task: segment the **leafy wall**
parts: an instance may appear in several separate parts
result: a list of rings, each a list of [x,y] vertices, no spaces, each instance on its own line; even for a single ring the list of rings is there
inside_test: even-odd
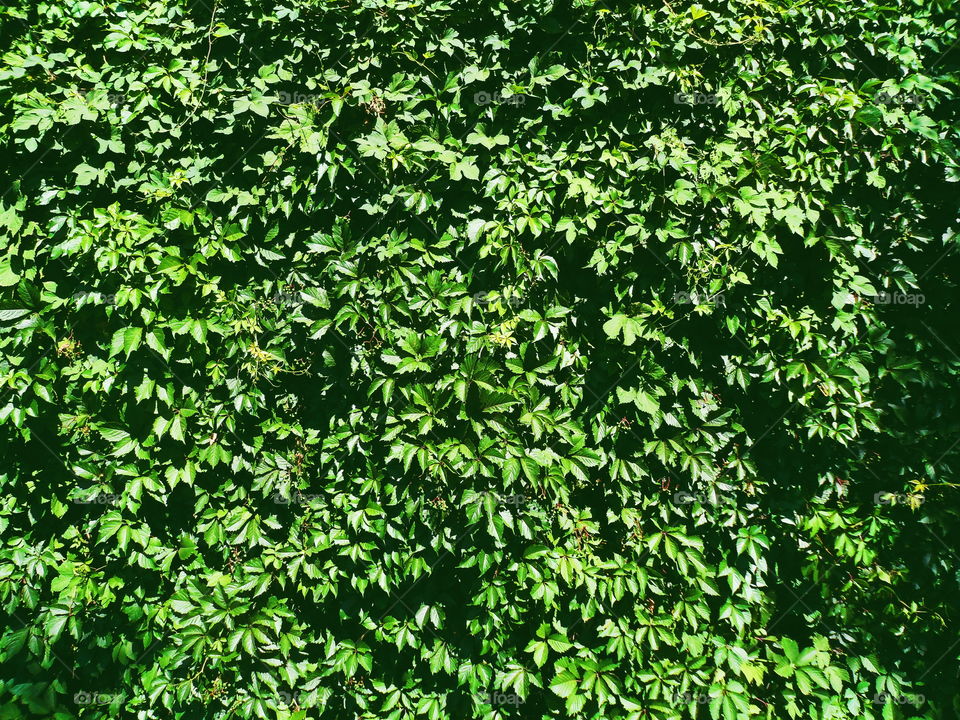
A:
[[[0,11],[0,290],[0,718],[644,718],[955,718],[960,684],[956,479],[960,451],[958,293],[958,2],[937,1],[471,2],[464,0],[169,0],[149,2],[10,0]]]

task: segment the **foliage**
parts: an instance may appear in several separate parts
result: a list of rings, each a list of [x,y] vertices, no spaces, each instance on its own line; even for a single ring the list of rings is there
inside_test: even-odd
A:
[[[1,284],[0,717],[77,718],[712,718],[947,718],[957,713],[960,675],[956,485],[960,457],[957,354],[958,4],[952,0],[619,2],[466,2],[459,0],[11,0],[0,10]]]

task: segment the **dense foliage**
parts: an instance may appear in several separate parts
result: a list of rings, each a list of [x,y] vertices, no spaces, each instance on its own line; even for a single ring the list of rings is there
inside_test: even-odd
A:
[[[958,1],[708,0],[688,2],[389,0],[11,0],[0,11],[0,349],[0,718],[487,718],[951,718],[960,710],[960,566],[956,496],[960,435],[958,300]]]

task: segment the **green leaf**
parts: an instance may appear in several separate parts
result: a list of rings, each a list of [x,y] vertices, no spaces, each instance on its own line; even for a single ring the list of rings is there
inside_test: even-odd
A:
[[[20,276],[12,270],[11,261],[11,256],[8,255],[0,260],[0,286],[11,286],[16,284],[19,280]]]
[[[578,688],[579,684],[578,678],[568,670],[562,670],[556,674],[550,685],[551,691],[563,698],[568,698],[574,695]]]
[[[110,348],[110,358],[122,352],[128,357],[132,351],[139,347],[142,335],[142,328],[138,327],[128,327],[117,330],[112,337]]]

